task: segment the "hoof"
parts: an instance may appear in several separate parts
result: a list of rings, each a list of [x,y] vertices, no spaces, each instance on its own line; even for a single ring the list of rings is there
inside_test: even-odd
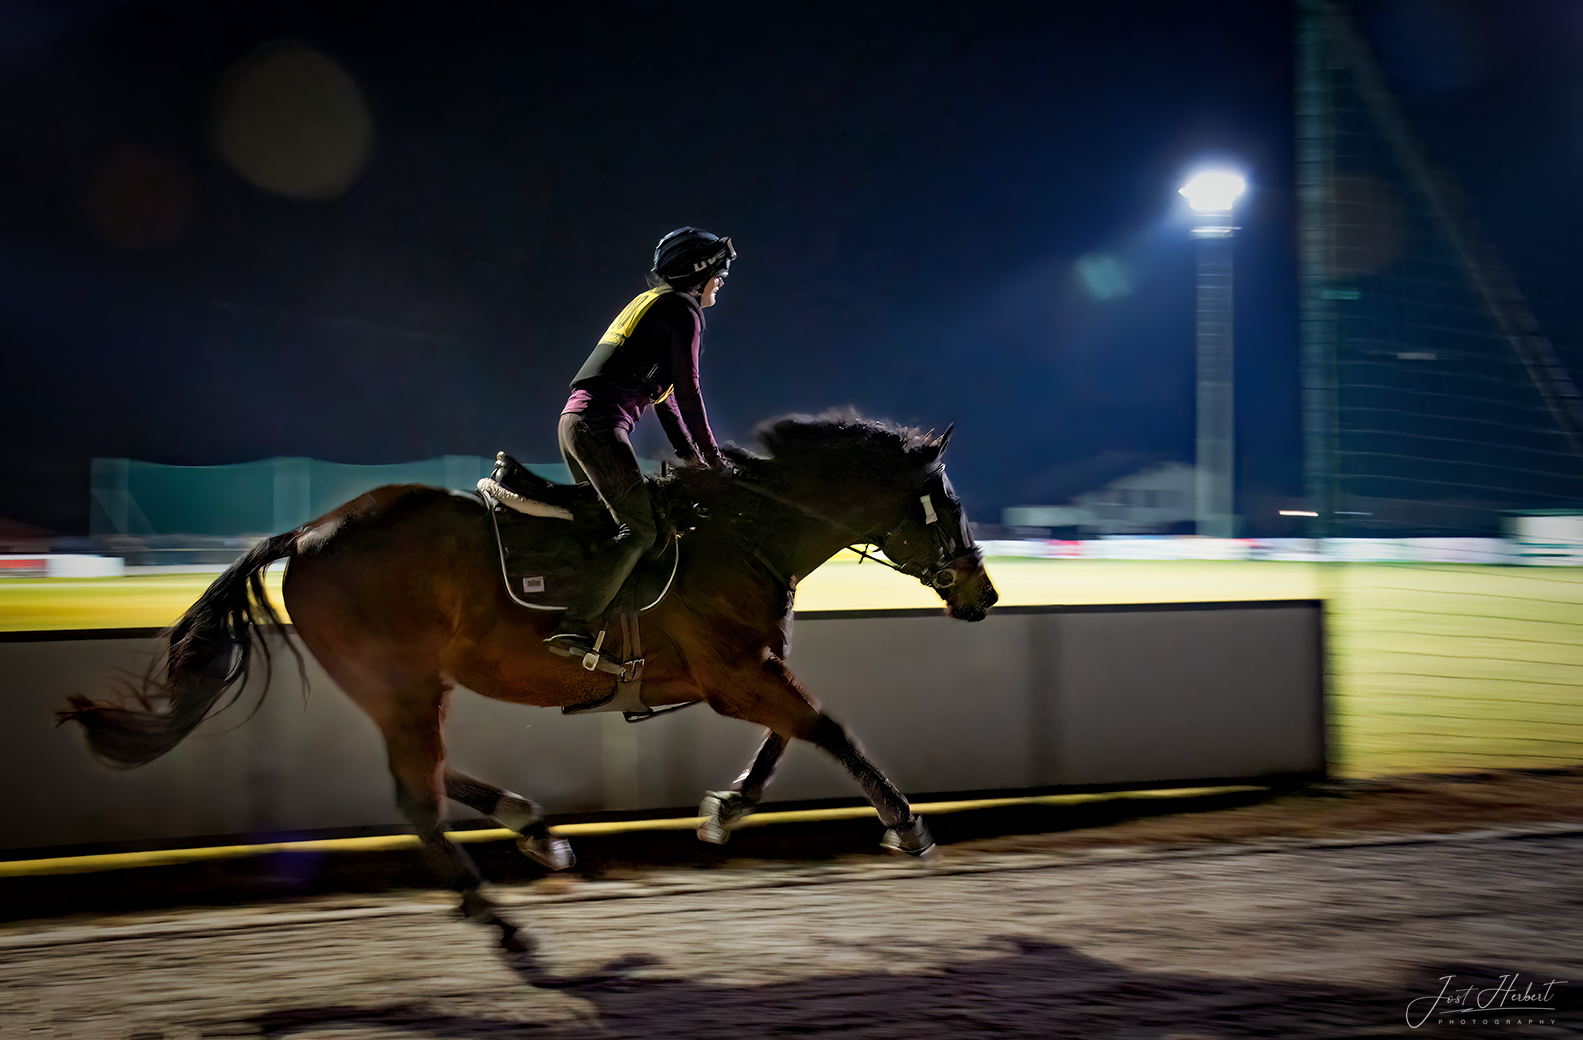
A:
[[[912,856],[921,859],[932,859],[936,854],[936,844],[921,817],[913,816],[909,822],[886,830],[880,845],[887,850]]]
[[[699,807],[699,816],[704,819],[696,831],[700,840],[717,845],[728,843],[732,826],[752,810],[738,792],[707,792]]]
[[[494,902],[487,897],[479,888],[472,888],[463,893],[459,911],[465,919],[477,923],[494,924],[499,920]]]
[[[526,857],[538,863],[551,871],[563,871],[572,868],[577,861],[568,841],[559,838],[522,835],[517,838],[516,844],[519,851]]]
[[[474,888],[464,893],[459,909],[462,916],[471,922],[494,927],[498,930],[500,946],[509,953],[530,953],[533,947],[532,940],[525,931],[500,916],[494,903],[478,889]]]
[[[497,919],[497,923],[500,928],[500,945],[503,950],[515,954],[525,954],[533,952],[536,944],[525,930],[509,924]]]

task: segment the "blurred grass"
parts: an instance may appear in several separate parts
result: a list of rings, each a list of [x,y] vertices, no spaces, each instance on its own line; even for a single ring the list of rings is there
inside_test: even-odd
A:
[[[1332,753],[1337,774],[1357,776],[1495,768],[1563,766],[1583,761],[1583,568],[1269,562],[1046,560],[996,557],[989,565],[1004,605],[1299,599],[1326,599],[1331,673]],[[180,615],[215,577],[210,573],[91,580],[9,579],[0,582],[0,631],[164,627]],[[796,605],[801,610],[938,607],[939,598],[913,580],[845,553],[799,584]],[[281,571],[275,567],[266,582],[278,604]]]
[[[1380,564],[1324,565],[1333,676],[1331,713],[1340,770],[1354,775],[1570,765],[1583,761],[1583,570],[1575,568]]]
[[[1000,595],[1000,605],[1088,604],[1320,598],[1319,566],[1293,562],[1198,561],[1064,560],[1000,557],[989,560],[990,573]],[[912,579],[844,553],[799,583],[796,606],[800,610],[869,609],[942,606],[938,595]]]
[[[176,620],[218,576],[214,573],[133,575],[119,578],[79,579],[0,579],[0,632],[132,628],[164,628]],[[266,573],[266,586],[273,602],[279,605],[282,569],[277,567]]]

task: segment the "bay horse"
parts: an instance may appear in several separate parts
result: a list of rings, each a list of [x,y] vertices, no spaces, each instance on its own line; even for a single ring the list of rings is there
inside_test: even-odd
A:
[[[553,870],[573,863],[568,844],[552,837],[535,802],[445,767],[442,725],[453,688],[524,705],[567,708],[608,698],[616,678],[549,653],[543,642],[558,615],[517,605],[505,586],[489,510],[480,498],[413,484],[376,488],[310,523],[260,543],[221,575],[168,632],[163,681],[152,673],[120,703],[74,697],[60,720],[80,722],[97,757],[121,768],[143,764],[171,750],[208,715],[228,688],[238,693],[247,676],[257,626],[282,622],[264,594],[262,575],[271,562],[286,560],[282,595],[298,637],[347,695],[372,718],[384,736],[400,808],[429,848],[448,866],[468,917],[498,926],[505,946],[524,947],[479,889],[483,879],[468,854],[444,837],[444,799],[452,798],[517,833],[520,851]],[[794,584],[846,546],[877,545],[893,566],[936,590],[952,618],[980,621],[998,598],[941,461],[951,430],[940,437],[852,416],[782,419],[759,430],[767,457],[732,449],[733,474],[683,468],[672,474],[670,495],[697,503],[700,518],[682,539],[670,593],[640,617],[643,701],[652,708],[704,701],[717,713],[765,727],[763,744],[731,790],[705,794],[699,837],[718,843],[757,804],[790,739],[807,740],[829,752],[850,772],[877,810],[888,849],[919,856],[932,849],[932,839],[899,790],[800,686],[781,659]]]

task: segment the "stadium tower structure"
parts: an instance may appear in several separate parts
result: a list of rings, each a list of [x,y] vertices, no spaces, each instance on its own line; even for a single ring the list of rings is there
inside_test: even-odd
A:
[[[1477,536],[1497,533],[1509,512],[1583,509],[1583,398],[1503,263],[1477,232],[1452,182],[1431,159],[1346,3],[1335,0],[1298,0],[1296,102],[1299,278],[1306,489],[1319,535]]]

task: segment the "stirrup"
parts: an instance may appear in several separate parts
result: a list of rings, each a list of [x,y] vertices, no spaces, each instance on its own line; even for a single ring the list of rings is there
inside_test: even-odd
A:
[[[589,670],[594,670],[601,655],[600,651],[605,633],[601,631],[591,645],[587,636],[581,633],[571,632],[558,632],[544,640],[548,650],[558,656],[577,659]]]
[[[549,652],[558,656],[574,659],[585,669],[591,671],[602,671],[616,676],[623,682],[632,682],[640,679],[645,659],[640,657],[623,663],[602,650],[603,642],[609,629],[601,629],[590,648],[586,636],[578,633],[557,633],[544,640]]]

